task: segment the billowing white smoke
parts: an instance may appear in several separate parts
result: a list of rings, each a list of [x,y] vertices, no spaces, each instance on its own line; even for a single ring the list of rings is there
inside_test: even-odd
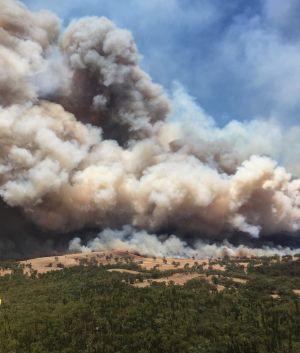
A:
[[[161,236],[150,234],[145,231],[138,231],[129,226],[125,226],[120,230],[116,230],[106,229],[99,233],[97,237],[86,244],[82,246],[80,237],[74,238],[70,243],[69,250],[73,252],[84,252],[89,253],[93,251],[100,251],[125,250],[133,253],[137,253],[144,256],[150,256],[178,258],[205,258],[231,256],[265,256],[294,254],[298,251],[283,247],[273,248],[265,246],[261,248],[249,248],[243,245],[235,246],[225,241],[220,245],[205,243],[199,240],[194,244],[193,248],[189,247],[186,242],[173,235],[165,238]]]
[[[1,69],[0,74],[0,101],[1,105],[5,106],[33,101],[38,98],[38,88],[34,84],[33,78],[38,73],[46,70],[48,64],[46,58],[51,49],[51,46],[57,43],[60,26],[60,21],[54,14],[44,11],[38,14],[31,13],[18,2],[9,0],[0,0],[0,65]]]
[[[238,231],[256,238],[279,232],[296,232],[300,226],[300,181],[266,155],[280,159],[294,172],[299,172],[290,153],[282,153],[277,142],[289,138],[296,140],[298,127],[283,133],[275,123],[259,121],[244,123],[233,122],[221,130],[180,88],[176,89],[171,103],[172,109],[168,119],[164,120],[168,113],[170,104],[163,91],[139,66],[139,56],[131,34],[118,28],[106,18],[85,18],[71,24],[59,40],[59,20],[49,12],[31,13],[19,3],[12,0],[0,0],[0,195],[8,205],[21,207],[26,215],[43,229],[58,231],[70,231],[89,226],[103,228],[118,228],[128,224],[145,231],[158,232],[171,230],[182,236],[188,234],[197,239],[213,236],[223,240],[231,233]],[[170,240],[169,248],[177,245]]]

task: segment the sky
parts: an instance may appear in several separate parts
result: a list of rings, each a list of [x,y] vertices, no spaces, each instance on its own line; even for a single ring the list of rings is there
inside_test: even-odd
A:
[[[22,2],[32,10],[48,9],[56,12],[62,19],[65,28],[71,20],[84,16],[105,16],[112,20],[120,27],[129,29],[133,34],[142,57],[142,67],[152,76],[153,80],[161,84],[170,92],[175,82],[179,82],[204,110],[213,117],[220,127],[232,120],[271,119],[279,120],[283,125],[298,125],[300,114],[300,0],[147,0],[25,0]]]

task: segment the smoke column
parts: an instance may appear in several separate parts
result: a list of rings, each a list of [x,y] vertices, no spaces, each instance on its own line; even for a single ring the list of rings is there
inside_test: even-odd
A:
[[[291,239],[299,244],[300,212],[300,181],[297,177],[299,170],[289,145],[299,136],[297,127],[284,131],[273,121],[231,122],[221,130],[177,84],[171,98],[140,68],[138,52],[130,31],[118,28],[107,18],[87,17],[74,22],[61,34],[59,18],[48,11],[32,13],[20,3],[13,0],[0,0],[0,193],[3,203],[0,208],[2,220],[7,212],[16,215],[13,224],[0,233],[0,250],[14,256],[32,253],[55,246],[59,234],[62,243],[70,241],[70,234],[87,229],[96,229],[101,232],[98,238],[89,243],[91,248],[100,240],[109,247],[106,234],[126,244],[132,249],[142,249],[150,238],[158,243],[148,253],[168,254],[192,252],[187,243],[205,254],[205,247],[210,247],[206,254],[220,254],[227,241],[235,242],[235,249],[246,249],[256,244],[272,244],[275,234],[282,244]],[[71,249],[81,249],[80,239],[71,241]],[[19,221],[21,231],[16,234],[16,225]],[[275,159],[279,159],[285,167],[279,166]],[[161,240],[163,235],[177,235]],[[279,151],[278,146],[283,141],[283,147]]]

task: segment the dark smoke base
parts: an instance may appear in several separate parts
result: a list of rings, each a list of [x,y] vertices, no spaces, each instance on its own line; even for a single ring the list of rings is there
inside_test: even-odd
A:
[[[74,232],[64,233],[43,231],[37,227],[24,216],[21,209],[9,207],[2,201],[0,201],[0,212],[1,216],[0,223],[0,260],[6,260],[10,259],[19,260],[36,257],[59,255],[63,254],[69,251],[69,244],[72,239],[78,237],[82,240],[82,244],[86,244],[97,236],[101,229],[91,228],[87,228]],[[243,245],[250,249],[262,249],[266,247],[273,249],[275,253],[277,248],[289,248],[292,250],[300,249],[300,241],[299,234],[275,234],[264,238],[254,239],[241,232],[230,234],[225,238],[231,245],[236,246]],[[167,238],[166,234],[174,234],[181,240],[185,241],[189,247],[193,248],[193,246],[199,237],[191,235],[180,235],[176,230],[166,229],[158,236],[163,240]],[[222,237],[200,237],[207,244],[211,244],[222,245],[224,241],[224,234]]]

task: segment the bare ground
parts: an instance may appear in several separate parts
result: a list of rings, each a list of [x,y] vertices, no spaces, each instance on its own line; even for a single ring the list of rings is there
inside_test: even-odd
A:
[[[295,295],[300,296],[300,289],[296,289],[292,291],[295,293],[293,294],[297,294]]]

